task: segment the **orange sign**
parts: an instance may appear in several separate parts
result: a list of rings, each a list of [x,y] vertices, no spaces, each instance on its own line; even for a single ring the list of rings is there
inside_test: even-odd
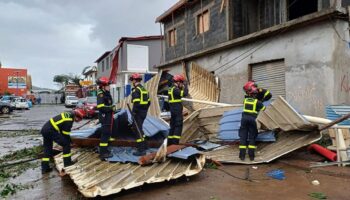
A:
[[[80,84],[83,86],[88,86],[93,84],[94,83],[90,80],[85,80],[87,81],[80,81]]]

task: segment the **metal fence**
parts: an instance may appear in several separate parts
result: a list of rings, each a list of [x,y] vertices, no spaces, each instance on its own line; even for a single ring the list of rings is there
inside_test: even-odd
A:
[[[59,94],[48,94],[45,93],[41,94],[35,94],[36,99],[36,103],[39,103],[39,99],[41,99],[41,104],[56,104],[56,96],[57,98],[57,104],[60,104],[61,102],[61,96],[63,95]]]

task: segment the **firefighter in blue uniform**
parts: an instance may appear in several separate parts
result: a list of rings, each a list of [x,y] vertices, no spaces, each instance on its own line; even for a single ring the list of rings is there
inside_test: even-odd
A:
[[[188,95],[188,91],[187,86],[188,85],[184,84],[185,79],[183,75],[175,75],[173,78],[173,82],[174,82],[173,86],[168,90],[168,101],[170,109],[171,114],[170,127],[168,138],[168,145],[175,144],[179,144],[179,140],[181,139],[183,124],[183,113],[182,115],[183,107],[181,98]]]
[[[133,87],[131,96],[133,105],[132,110],[133,113],[135,118],[135,122],[138,126],[139,127],[141,136],[137,133],[137,140],[136,138],[137,145],[137,151],[133,153],[134,155],[139,156],[145,155],[148,148],[148,146],[145,140],[145,138],[143,130],[143,125],[145,118],[146,120],[148,110],[150,105],[150,100],[148,91],[141,85],[142,78],[140,74],[136,73],[135,73],[131,75],[129,80],[132,82]],[[135,127],[133,131],[137,131]]]
[[[239,131],[240,140],[239,151],[239,157],[242,161],[245,160],[246,151],[248,148],[248,154],[251,161],[253,161],[255,157],[255,151],[256,147],[255,140],[257,136],[258,132],[256,121],[255,121],[259,112],[260,111],[265,109],[265,107],[262,103],[257,97],[258,93],[258,89],[254,86],[247,86],[248,82],[243,88],[247,94],[244,99],[243,111],[242,115],[241,124]],[[248,141],[249,138],[249,143]]]
[[[42,174],[52,171],[52,169],[49,165],[50,159],[52,158],[53,154],[52,150],[53,146],[53,141],[63,147],[63,154],[64,168],[72,165],[75,163],[71,159],[71,149],[70,145],[71,143],[70,134],[72,126],[74,121],[77,122],[81,121],[85,115],[84,111],[80,109],[77,109],[72,111],[64,112],[52,118],[47,122],[44,125],[41,130],[41,133],[43,137],[44,156],[43,156],[41,164],[42,168]]]
[[[109,86],[110,82],[108,78],[106,77],[100,77],[96,82],[99,87],[97,94],[97,108],[99,112],[98,116],[101,127],[99,130],[101,133],[100,141],[99,146],[100,160],[104,160],[113,156],[112,155],[108,149],[110,139],[111,139],[113,120],[113,112],[115,111],[115,107],[113,104],[113,100],[109,90],[110,90]]]

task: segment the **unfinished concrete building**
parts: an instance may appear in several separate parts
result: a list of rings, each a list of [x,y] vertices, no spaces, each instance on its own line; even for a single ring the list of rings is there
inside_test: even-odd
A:
[[[188,68],[194,63],[215,74],[220,79],[220,102],[229,103],[241,103],[243,96],[242,86],[247,80],[252,79],[258,82],[261,87],[269,88],[275,97],[281,95],[302,113],[317,116],[324,116],[325,105],[346,104],[350,103],[350,84],[348,64],[350,60],[349,37],[349,16],[348,7],[350,1],[342,0],[210,0],[181,0],[155,20],[164,26],[165,44],[164,42],[165,62],[160,65],[160,69],[170,69],[172,73],[179,73]]]

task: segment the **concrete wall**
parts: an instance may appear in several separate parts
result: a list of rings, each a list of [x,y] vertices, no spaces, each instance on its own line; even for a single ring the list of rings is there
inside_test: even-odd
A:
[[[207,48],[228,40],[226,17],[227,13],[225,8],[220,14],[221,0],[203,0],[201,5],[200,1],[186,9],[178,10],[174,15],[174,22],[171,17],[168,21],[164,22],[164,29],[166,46],[165,53],[165,60],[168,61],[181,56],[191,53],[195,52],[204,48]],[[201,9],[209,11],[210,17],[209,24],[210,22],[209,30],[202,34],[197,34],[197,16],[201,13]],[[176,29],[177,41],[175,47],[170,47],[168,43],[169,38],[168,31],[175,27]]]
[[[272,36],[268,39],[260,40],[233,48],[229,50],[219,52],[193,60],[209,71],[213,71],[220,77],[221,91],[220,102],[229,103],[241,103],[244,95],[242,89],[243,84],[248,80],[248,73],[249,65],[256,63],[279,59],[284,59],[286,70],[286,98],[295,108],[304,114],[319,116],[324,116],[325,110],[325,106],[331,104],[350,103],[350,83],[346,77],[350,75],[350,71],[347,66],[350,60],[349,50],[344,41],[340,41],[337,36],[329,20],[310,25],[278,35]],[[337,22],[337,29],[348,37],[348,23],[339,19]],[[248,56],[244,55],[240,56],[249,49],[257,47],[266,42],[264,46]],[[345,83],[341,81],[344,76]]]
[[[148,46],[149,57],[149,61],[148,66],[149,66],[148,71],[156,71],[158,70],[154,68],[154,66],[158,66],[161,62],[162,51],[161,44],[161,40],[147,40],[143,41],[126,41],[123,46],[122,48],[121,63],[121,67],[120,69],[124,71],[127,71],[127,44],[137,45]]]
[[[335,23],[336,30],[338,30],[339,36],[336,34],[333,35],[333,39],[335,40],[336,44],[336,48],[333,54],[333,65],[335,69],[334,76],[334,91],[333,89],[334,104],[345,104],[350,105],[350,70],[349,66],[350,62],[350,50],[348,40],[349,42],[349,24],[339,21]]]
[[[104,76],[109,77],[110,75],[112,65],[112,61],[113,57],[111,53],[102,60],[98,63],[97,64],[97,78]],[[102,64],[104,61],[104,67],[105,65],[103,72],[102,69]]]

